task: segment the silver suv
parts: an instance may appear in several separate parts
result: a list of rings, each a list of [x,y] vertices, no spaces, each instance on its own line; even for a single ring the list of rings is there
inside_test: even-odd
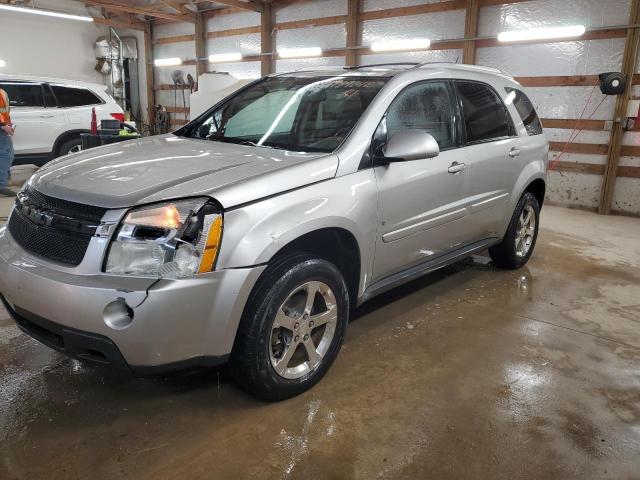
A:
[[[19,195],[6,227],[0,230],[0,290],[4,304],[22,330],[38,340],[77,359],[113,366],[143,374],[226,363],[241,385],[256,396],[271,400],[287,398],[310,388],[327,372],[341,348],[351,309],[389,289],[487,248],[498,267],[517,268],[528,262],[535,244],[544,194],[548,144],[535,111],[521,86],[509,76],[493,69],[441,63],[409,66],[386,65],[272,75],[244,87],[175,133],[97,148],[52,161],[34,175]]]

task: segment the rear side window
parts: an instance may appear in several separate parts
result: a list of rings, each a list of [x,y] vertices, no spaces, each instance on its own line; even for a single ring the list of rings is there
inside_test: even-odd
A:
[[[456,81],[456,88],[461,101],[467,138],[468,143],[488,141],[511,136],[514,130],[510,116],[504,104],[497,94],[490,86],[478,82]]]
[[[104,102],[88,89],[58,86],[52,85],[51,87],[54,93],[60,107],[75,107],[101,104]]]
[[[6,92],[9,98],[10,107],[43,107],[44,103],[42,87],[40,84],[18,83],[0,83],[0,87]]]
[[[425,82],[410,86],[400,93],[390,106],[386,116],[387,138],[400,131],[415,130],[421,131],[431,134],[436,140],[441,150],[455,146],[454,123],[455,113],[448,85],[444,82]]]
[[[507,103],[512,102],[524,124],[528,135],[538,135],[543,133],[542,125],[532,103],[525,93],[517,89],[506,87],[505,88],[508,94]]]

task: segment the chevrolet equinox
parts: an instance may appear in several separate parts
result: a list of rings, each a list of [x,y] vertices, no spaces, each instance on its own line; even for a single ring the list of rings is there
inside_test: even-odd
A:
[[[19,193],[6,227],[0,229],[0,298],[21,329],[43,343],[74,358],[143,374],[226,363],[239,384],[256,396],[270,400],[286,399],[310,388],[329,370],[343,343],[350,310],[378,294],[487,248],[496,266],[513,269],[525,265],[534,250],[545,191],[548,145],[535,109],[519,82],[495,69],[434,62],[420,65],[385,65],[273,74],[243,87],[176,132],[92,149],[54,160],[37,172]]]

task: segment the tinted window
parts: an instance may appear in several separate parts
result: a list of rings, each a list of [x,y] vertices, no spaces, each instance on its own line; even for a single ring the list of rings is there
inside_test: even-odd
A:
[[[511,120],[505,106],[494,90],[487,85],[481,83],[457,81],[456,85],[462,105],[467,138],[467,142],[485,141],[510,136],[513,131]]]
[[[45,106],[48,107],[57,107],[57,104],[55,99],[49,86],[49,85],[44,84],[46,85],[43,85],[44,98]]]
[[[60,106],[63,107],[73,107],[94,105],[103,103],[96,95],[87,89],[58,86],[52,86],[53,91]]]
[[[542,126],[538,116],[529,98],[522,91],[512,88],[507,87],[504,89],[508,92],[507,103],[512,102],[516,109],[526,128],[528,135],[538,135],[543,133]]]
[[[386,121],[387,131],[387,138],[400,131],[417,130],[429,133],[435,138],[441,150],[454,146],[455,139],[454,134],[454,112],[449,89],[445,82],[427,82],[411,86],[401,92],[391,105],[387,113]]]
[[[197,122],[188,125],[178,134],[217,141],[300,151],[330,152],[336,149],[347,137],[365,110],[386,82],[387,78],[361,77],[283,77],[268,78],[240,92]]]
[[[9,98],[10,107],[44,107],[44,102],[41,84],[17,83],[0,83],[0,87],[6,92]]]

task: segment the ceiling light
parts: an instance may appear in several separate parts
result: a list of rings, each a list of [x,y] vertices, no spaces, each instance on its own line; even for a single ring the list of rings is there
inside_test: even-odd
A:
[[[281,58],[296,58],[313,57],[317,57],[322,55],[322,49],[319,47],[306,47],[304,48],[283,48],[278,50],[278,56]]]
[[[585,26],[581,25],[557,27],[517,31],[503,32],[498,34],[498,40],[501,42],[513,42],[547,39],[563,38],[578,37],[584,34],[586,30]]]
[[[0,68],[3,67],[7,66],[6,65],[6,62],[4,60],[0,59]]]
[[[217,63],[232,62],[241,61],[243,57],[240,52],[232,52],[234,53],[229,53],[215,54],[209,55],[208,59],[210,63]]]
[[[415,39],[404,39],[380,42],[374,42],[370,47],[372,51],[377,52],[395,51],[404,50],[419,50],[428,49],[430,46],[430,40],[425,38],[419,38]]]
[[[162,66],[177,66],[182,64],[182,60],[181,59],[176,57],[171,57],[173,58],[165,58],[155,59],[154,61],[154,65],[159,67]]]
[[[10,5],[0,5],[0,10],[5,10],[17,12],[22,13],[27,13],[46,16],[61,18],[66,19],[83,21],[92,22],[93,18],[88,16],[76,15],[57,12],[45,10],[30,8],[21,7]]]

